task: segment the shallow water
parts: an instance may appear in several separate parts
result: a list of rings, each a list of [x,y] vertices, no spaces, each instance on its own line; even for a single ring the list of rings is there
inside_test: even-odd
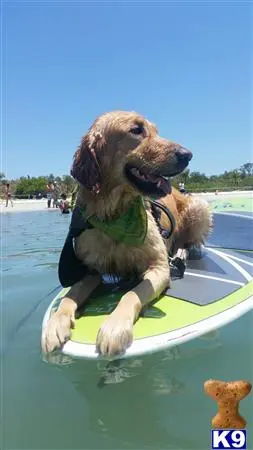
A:
[[[216,332],[173,349],[122,363],[117,367],[91,361],[79,361],[63,365],[50,364],[43,361],[40,352],[40,335],[42,319],[50,300],[56,294],[46,295],[59,285],[57,274],[58,257],[68,228],[70,217],[62,216],[57,212],[42,211],[27,213],[7,213],[1,216],[2,264],[1,328],[2,332],[1,347],[2,365],[1,402],[2,406],[1,435],[1,449],[199,449],[210,449],[210,420],[216,412],[216,404],[203,393],[203,383],[208,377],[227,380],[246,379],[253,381],[252,346],[253,339],[252,312]],[[253,449],[253,441],[250,428],[253,421],[253,393],[240,403],[241,414],[248,420],[248,448]]]

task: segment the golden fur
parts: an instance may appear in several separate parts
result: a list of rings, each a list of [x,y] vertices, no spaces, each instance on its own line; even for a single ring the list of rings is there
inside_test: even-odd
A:
[[[97,229],[86,230],[75,240],[75,253],[90,268],[96,271],[98,275],[88,275],[70,289],[68,296],[62,300],[57,312],[53,314],[42,336],[42,351],[49,352],[62,345],[65,340],[69,338],[71,328],[74,324],[74,317],[77,308],[86,301],[92,291],[100,284],[102,275],[109,272],[126,278],[131,272],[139,274],[140,281],[138,285],[123,296],[117,306],[104,323],[97,335],[97,351],[104,355],[114,355],[122,352],[132,343],[132,328],[142,308],[161,294],[170,284],[170,271],[167,253],[192,245],[200,245],[208,235],[211,225],[211,217],[207,204],[192,196],[183,195],[175,189],[159,197],[159,201],[167,206],[173,214],[176,222],[176,228],[171,238],[164,240],[151,213],[149,200],[145,199],[148,221],[148,230],[144,245],[140,247],[129,246],[115,241]],[[127,164],[133,164],[146,174],[165,175],[182,170],[177,154],[183,151],[180,145],[159,136],[156,127],[142,116],[134,112],[114,111],[98,117],[82,140],[74,156],[72,174],[79,182],[79,187],[76,204],[80,206],[85,206],[88,214],[95,214],[101,218],[119,217],[127,208],[140,191],[126,176],[124,171]],[[164,226],[171,227],[166,214],[162,213],[161,221]]]

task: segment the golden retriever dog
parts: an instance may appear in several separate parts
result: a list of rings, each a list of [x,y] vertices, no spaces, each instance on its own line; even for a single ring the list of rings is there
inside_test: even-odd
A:
[[[145,306],[158,298],[171,285],[169,258],[177,254],[180,249],[187,249],[193,245],[201,245],[207,237],[212,224],[212,220],[207,203],[200,200],[195,197],[182,194],[171,186],[170,177],[177,175],[187,167],[192,157],[192,153],[181,145],[159,136],[156,126],[142,116],[134,112],[120,111],[112,111],[99,116],[82,139],[80,145],[74,155],[71,173],[78,183],[78,189],[75,208],[72,215],[72,224],[61,254],[59,265],[59,277],[62,285],[71,287],[68,294],[61,302],[57,311],[53,313],[42,333],[41,342],[43,352],[48,353],[61,346],[70,337],[71,329],[74,325],[76,311],[88,300],[90,295],[103,281],[103,275],[108,274],[127,279],[134,277],[136,283],[134,287],[123,294],[120,301],[98,331],[96,345],[98,354],[109,356],[122,354],[132,342],[133,326]]]

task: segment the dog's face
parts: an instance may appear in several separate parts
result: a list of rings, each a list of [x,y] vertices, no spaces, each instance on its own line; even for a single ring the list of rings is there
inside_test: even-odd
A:
[[[133,112],[115,111],[100,116],[93,124],[88,132],[83,138],[80,146],[74,156],[74,160],[71,172],[72,176],[88,190],[97,193],[103,190],[107,192],[118,185],[126,184],[145,195],[151,195],[155,197],[165,196],[171,189],[169,178],[179,173],[185,169],[192,157],[192,153],[176,143],[162,138],[158,135],[156,127],[142,116]]]

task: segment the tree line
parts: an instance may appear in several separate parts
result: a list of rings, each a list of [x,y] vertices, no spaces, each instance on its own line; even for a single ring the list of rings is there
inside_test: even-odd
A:
[[[176,186],[182,181],[185,185],[185,190],[193,192],[222,190],[225,191],[238,189],[251,190],[253,189],[253,163],[247,162],[239,168],[230,171],[226,171],[221,174],[208,176],[204,173],[202,173],[195,171],[190,172],[188,168],[180,174],[173,178],[173,185]]]
[[[8,182],[10,185],[12,194],[17,198],[27,198],[42,197],[46,197],[48,189],[47,188],[48,184],[52,183],[56,183],[61,193],[65,193],[67,195],[71,194],[75,186],[75,181],[70,175],[56,176],[52,174],[45,176],[32,177],[28,175],[26,177],[24,176],[14,180],[7,180],[4,173],[0,173],[0,179],[3,186]]]
[[[195,171],[191,171],[187,169],[172,179],[172,184],[177,187],[180,182],[184,183],[186,191],[195,192],[204,191],[227,190],[242,189],[249,190],[253,190],[253,163],[247,162],[239,168],[230,171],[226,171],[221,174],[208,176],[206,174]],[[15,180],[7,180],[4,173],[0,173],[0,180],[3,186],[9,181],[13,195],[17,198],[28,198],[35,197],[39,195],[45,197],[47,193],[47,187],[48,183],[57,183],[62,193],[64,193],[69,196],[74,189],[76,184],[75,180],[69,175],[55,176],[51,174],[47,176],[31,177],[28,175]]]

